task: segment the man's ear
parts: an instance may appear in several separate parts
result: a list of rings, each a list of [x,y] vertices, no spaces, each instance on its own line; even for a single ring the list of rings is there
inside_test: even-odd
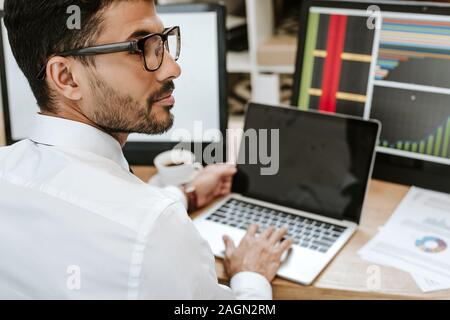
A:
[[[58,93],[68,99],[77,101],[82,98],[82,94],[81,89],[78,83],[76,78],[73,73],[75,69],[75,62],[71,59],[55,56],[48,61],[46,73],[47,77],[47,80],[52,88]]]

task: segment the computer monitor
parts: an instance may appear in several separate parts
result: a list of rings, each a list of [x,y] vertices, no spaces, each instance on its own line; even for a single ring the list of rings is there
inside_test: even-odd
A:
[[[383,125],[374,174],[374,178],[450,192],[450,7],[446,4],[388,1],[381,2],[365,1],[317,1],[305,0],[302,5],[298,55],[292,104],[304,110],[311,109],[327,112],[347,114],[380,120]]]
[[[195,151],[198,159],[202,159],[200,153],[209,145],[214,144],[216,150],[223,145],[223,158],[226,157],[225,142],[227,123],[227,106],[226,45],[225,8],[219,5],[207,4],[176,5],[158,6],[158,13],[166,26],[178,25],[181,29],[182,39],[182,52],[178,62],[182,69],[182,76],[175,81],[176,89],[174,95],[177,101],[176,105],[172,112],[175,117],[174,126],[170,132],[161,136],[131,135],[124,149],[127,158],[132,165],[151,165],[155,156],[161,152],[169,150],[178,145],[181,139],[189,138],[188,147]],[[0,77],[7,143],[11,144],[17,141],[27,138],[35,114],[38,110],[35,99],[25,77],[18,67],[8,44],[6,28],[1,20],[2,13],[0,11]]]

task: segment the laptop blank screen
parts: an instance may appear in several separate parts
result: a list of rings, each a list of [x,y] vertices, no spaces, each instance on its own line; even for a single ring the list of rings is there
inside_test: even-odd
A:
[[[234,181],[233,191],[249,197],[312,213],[342,220],[348,220],[359,223],[369,178],[373,165],[375,149],[378,138],[379,124],[375,122],[312,112],[305,112],[294,109],[257,105],[251,105],[248,110],[245,128],[246,135],[242,141],[238,163],[238,173]],[[255,141],[249,143],[251,135],[247,132],[257,132],[258,141],[257,145],[261,147],[261,141],[267,141],[268,148],[258,149],[258,160],[264,159],[255,164]],[[277,168],[278,161],[278,174],[263,175],[261,168]],[[267,164],[267,159],[271,159],[271,164]]]

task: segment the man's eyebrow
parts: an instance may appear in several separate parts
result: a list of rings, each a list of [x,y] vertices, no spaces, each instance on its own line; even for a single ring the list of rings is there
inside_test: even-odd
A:
[[[140,38],[148,35],[154,33],[159,33],[157,32],[152,32],[148,30],[144,29],[140,29],[135,31],[129,36],[129,39],[136,38]],[[163,28],[160,32],[162,33],[164,30]]]

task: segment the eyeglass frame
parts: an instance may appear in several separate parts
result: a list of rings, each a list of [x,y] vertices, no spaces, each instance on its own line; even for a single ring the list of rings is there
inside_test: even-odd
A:
[[[73,50],[66,51],[61,53],[55,54],[51,57],[60,56],[60,57],[79,56],[90,56],[123,52],[128,52],[132,54],[140,53],[143,59],[144,67],[147,72],[156,72],[162,66],[165,56],[165,51],[169,51],[168,44],[168,39],[171,33],[176,30],[177,32],[177,52],[174,58],[175,62],[179,59],[181,51],[181,34],[179,26],[173,26],[175,27],[165,28],[162,33],[152,33],[136,40],[114,43],[99,45]],[[145,53],[145,45],[147,41],[155,36],[158,36],[162,39],[164,48],[161,61],[157,68],[151,69],[147,67],[147,59]],[[49,59],[41,69],[37,75],[37,79],[43,81],[46,76],[46,70]]]

